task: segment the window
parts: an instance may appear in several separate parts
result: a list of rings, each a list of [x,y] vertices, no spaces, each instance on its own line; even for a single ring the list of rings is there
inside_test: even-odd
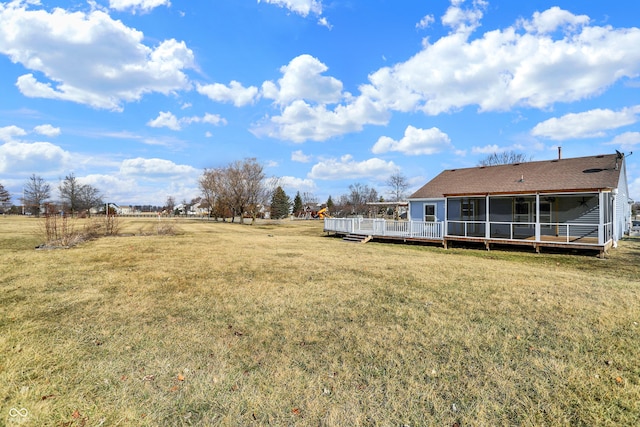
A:
[[[432,204],[426,204],[424,205],[425,211],[425,222],[434,222],[437,220],[436,213],[436,205]]]
[[[475,200],[469,199],[463,199],[461,207],[461,212],[463,220],[472,220],[476,219],[475,216],[475,211],[476,211],[475,207],[477,202]]]

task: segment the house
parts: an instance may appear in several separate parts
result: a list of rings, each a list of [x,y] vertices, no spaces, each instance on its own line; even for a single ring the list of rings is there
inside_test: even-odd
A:
[[[615,247],[619,239],[630,230],[631,217],[624,154],[617,152],[615,154],[519,163],[503,165],[444,170],[409,197],[409,224],[363,224],[353,224],[353,234],[368,232],[374,237],[382,237],[441,242],[446,247],[455,241],[483,243],[488,250],[492,244],[527,245],[538,251],[543,247],[556,247],[598,250],[602,254],[611,247]]]

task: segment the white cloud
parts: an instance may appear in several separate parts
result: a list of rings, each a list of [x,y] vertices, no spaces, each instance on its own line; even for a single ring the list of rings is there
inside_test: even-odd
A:
[[[435,18],[431,15],[426,15],[416,24],[416,28],[420,29],[424,29],[429,27],[431,24],[435,22]]]
[[[373,124],[382,125],[388,123],[389,113],[366,98],[360,97],[354,102],[348,104],[336,106],[332,111],[324,105],[312,106],[301,100],[296,101],[284,108],[280,116],[269,117],[269,123],[261,123],[253,126],[252,132],[258,136],[266,135],[270,137],[288,140],[299,143],[309,140],[321,141],[350,132],[360,131],[367,124]]]
[[[182,124],[203,123],[210,124],[215,126],[226,125],[227,121],[219,115],[215,114],[205,113],[205,115],[201,117],[198,116],[186,117],[180,119],[180,123]]]
[[[125,194],[130,192],[134,192],[138,189],[138,184],[135,178],[132,177],[126,178],[113,174],[91,174],[84,176],[77,176],[78,180],[83,184],[87,184],[104,191],[104,190],[108,190],[108,194],[105,196],[112,198],[117,194]]]
[[[166,94],[190,88],[190,82],[183,70],[194,67],[194,54],[184,43],[172,39],[163,41],[153,48],[142,44],[143,33],[114,20],[105,11],[70,12],[57,7],[50,12],[43,9],[32,10],[27,7],[38,3],[11,2],[0,4],[0,53],[7,55],[12,62],[21,64],[32,72],[18,77],[16,85],[25,96],[47,98],[70,101],[104,109],[121,110],[123,103],[138,100],[145,94],[155,92]]]
[[[640,177],[639,177],[635,179],[634,179],[629,182],[629,194],[636,202],[640,201]]]
[[[172,130],[176,131],[181,129],[181,125],[180,122],[174,114],[170,112],[160,112],[157,118],[150,120],[147,124],[148,126],[156,128],[166,127]]]
[[[259,97],[259,91],[257,87],[251,86],[247,88],[243,87],[242,84],[236,81],[231,81],[229,86],[217,83],[206,85],[197,85],[197,91],[201,94],[206,96],[215,101],[222,102],[232,102],[236,107],[240,107],[255,103]]]
[[[143,158],[135,158],[133,159],[127,159],[123,161],[120,167],[120,173],[126,176],[132,175],[137,176],[145,176],[148,178],[156,177],[179,176],[188,176],[201,173],[198,170],[188,165],[179,165],[169,160],[154,158],[149,159]]]
[[[538,124],[532,129],[531,134],[535,136],[539,136],[555,140],[564,140],[568,139],[602,137],[606,135],[606,131],[633,124],[638,122],[638,116],[640,113],[640,106],[635,106],[617,111],[606,109],[596,109],[580,113],[571,113],[558,118],[552,118]]]
[[[172,180],[168,184],[158,187],[158,183],[163,181],[162,176],[152,175],[122,175],[116,172],[112,174],[97,174],[78,177],[81,182],[89,184],[101,190],[105,201],[114,202],[122,206],[128,204],[139,205],[146,204],[155,205],[162,204],[170,194],[177,198],[190,200],[199,194],[196,175],[179,176],[180,179]]]
[[[262,1],[266,3],[271,4],[288,9],[289,10],[304,17],[308,16],[310,12],[318,15],[322,14],[322,5],[321,1],[313,0],[257,0],[258,4]]]
[[[331,30],[333,27],[328,21],[326,18],[327,17],[322,17],[318,19],[318,25],[323,26]]]
[[[227,125],[227,120],[218,115],[207,113],[202,117],[197,116],[178,118],[171,112],[160,112],[157,118],[151,120],[146,124],[151,127],[158,128],[165,127],[175,131],[178,131],[182,129],[183,125],[188,125],[194,123],[205,123],[217,126],[222,125]]]
[[[625,151],[629,150],[630,151],[639,146],[640,146],[640,132],[628,132],[615,136],[613,140],[606,145],[618,146],[621,150]]]
[[[45,142],[26,143],[11,141],[0,146],[0,173],[23,173],[28,170],[29,173],[40,172],[43,164],[51,171],[59,170],[64,167],[69,165],[71,160],[71,154],[58,146]]]
[[[473,146],[470,153],[475,154],[488,155],[497,153],[512,152],[522,152],[526,150],[541,150],[550,149],[542,144],[536,144],[535,141],[525,146],[519,143],[515,143],[511,145],[507,146],[500,146],[496,144],[490,144],[483,146]],[[456,151],[456,154],[462,157],[466,156],[466,151]],[[557,147],[553,147],[554,151]]]
[[[487,32],[475,39],[470,39],[470,30],[478,28],[484,5],[476,2],[477,9],[465,11],[458,6],[463,2],[454,2],[442,21],[455,29],[452,33],[439,39],[432,44],[426,41],[422,50],[405,62],[379,69],[369,76],[369,83],[360,88],[363,95],[381,103],[387,108],[400,111],[420,111],[432,115],[455,111],[470,105],[478,105],[481,111],[503,111],[520,106],[546,109],[558,102],[573,102],[597,95],[620,79],[637,77],[640,73],[640,50],[634,48],[640,44],[640,29],[590,26],[588,18],[555,7],[533,16],[532,20],[522,20],[512,27]]]
[[[54,127],[52,125],[48,124],[43,124],[45,125],[40,125],[35,127],[34,130],[36,133],[50,137],[52,137],[59,136],[61,132],[60,128]]]
[[[264,98],[274,99],[278,104],[283,105],[296,100],[305,100],[316,103],[327,104],[336,103],[342,99],[342,83],[335,78],[321,75],[328,70],[327,66],[311,55],[303,54],[291,60],[289,64],[280,68],[283,76],[276,84],[270,81],[263,83],[262,90]]]
[[[351,155],[345,155],[338,159],[327,159],[319,162],[313,166],[308,176],[313,179],[326,180],[358,179],[367,178],[377,178],[390,175],[398,170],[398,166],[391,161],[387,162],[378,158],[373,158],[359,162],[355,161]]]
[[[278,179],[281,186],[293,201],[293,197],[295,196],[295,192],[299,191],[302,193],[306,192],[311,193],[315,192],[317,188],[315,182],[311,179],[306,178],[304,179],[299,178],[290,176],[285,176]]]
[[[480,0],[474,0],[472,9],[465,9],[461,7],[465,0],[452,0],[451,5],[447,10],[445,15],[441,18],[443,25],[451,27],[455,32],[464,33],[469,33],[477,28],[483,15],[483,10],[487,7],[487,2]]]
[[[205,114],[201,119],[197,120],[203,123],[211,124],[216,126],[221,125],[226,125],[227,123],[226,119],[223,118],[219,115],[215,114],[205,113]]]
[[[273,100],[280,109],[280,115],[266,117],[260,122],[253,124],[251,131],[255,136],[266,136],[298,142],[303,142],[308,140],[321,141],[347,133],[359,131],[367,124],[383,125],[387,123],[390,115],[386,107],[363,96],[353,97],[350,93],[342,91],[343,87],[342,82],[333,77],[322,75],[329,68],[317,59],[309,55],[300,55],[290,61],[288,65],[281,67],[283,77],[276,82],[265,81],[262,86],[262,97]]]
[[[556,6],[555,6],[543,12],[535,12],[531,20],[530,21],[522,20],[522,26],[529,32],[546,34],[551,33],[562,27],[566,27],[571,30],[574,30],[584,25],[588,25],[590,20],[588,16],[584,15],[574,15],[571,13]]]
[[[310,162],[311,160],[311,156],[307,155],[302,152],[302,150],[298,150],[291,153],[291,160],[295,162],[306,163]]]
[[[23,136],[27,134],[25,130],[14,125],[10,125],[12,126],[0,127],[0,141],[5,141],[7,142],[13,140],[17,136]]]
[[[503,152],[508,150],[507,148],[503,147],[502,148],[495,144],[491,144],[493,145],[487,145],[482,147],[478,147],[476,146],[472,147],[472,153],[477,154],[490,154]]]
[[[407,155],[428,155],[438,153],[451,146],[451,141],[447,134],[435,127],[428,129],[420,129],[409,125],[406,129],[403,138],[398,141],[386,136],[382,136],[375,144],[372,149],[373,153],[378,154],[393,151],[401,152]]]
[[[142,12],[148,12],[157,7],[162,6],[170,6],[170,0],[109,0],[109,4],[110,8],[121,11],[129,9],[134,12],[138,10]]]

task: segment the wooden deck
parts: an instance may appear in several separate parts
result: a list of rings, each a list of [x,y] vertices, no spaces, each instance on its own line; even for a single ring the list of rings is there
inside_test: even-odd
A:
[[[453,245],[457,242],[483,244],[488,251],[493,245],[508,246],[525,246],[532,247],[536,252],[540,252],[541,248],[557,248],[598,251],[602,257],[612,246],[614,241],[610,240],[604,244],[599,244],[597,237],[574,236],[557,236],[541,235],[539,241],[532,236],[517,238],[487,238],[483,236],[474,237],[474,236],[443,235],[444,223],[437,227],[432,223],[424,223],[409,221],[394,221],[353,219],[347,220],[341,218],[338,222],[332,223],[325,220],[325,232],[331,232],[341,235],[352,234],[357,235],[370,236],[374,239],[381,240],[437,244],[443,245],[445,249]]]

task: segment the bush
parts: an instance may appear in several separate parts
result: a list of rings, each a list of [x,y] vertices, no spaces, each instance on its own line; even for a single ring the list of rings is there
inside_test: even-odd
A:
[[[105,218],[94,218],[85,223],[83,228],[77,227],[79,219],[65,215],[55,214],[45,214],[42,224],[42,232],[44,239],[44,244],[39,247],[71,247],[84,241],[96,238],[102,235],[109,236],[117,235],[121,227],[120,219],[114,215],[110,215]]]

